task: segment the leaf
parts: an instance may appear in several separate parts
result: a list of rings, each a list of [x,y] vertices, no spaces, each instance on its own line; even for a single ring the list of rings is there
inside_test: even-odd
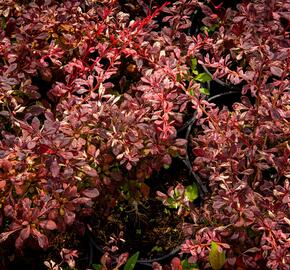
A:
[[[186,187],[185,192],[185,199],[189,201],[189,202],[193,202],[194,200],[198,198],[198,188],[196,184],[194,183],[191,185]]]
[[[223,251],[221,252],[220,253],[218,244],[216,242],[212,241],[211,244],[211,249],[209,255],[209,260],[210,264],[214,270],[220,270],[223,266],[225,263],[226,259],[225,252]]]
[[[56,223],[52,220],[44,220],[46,221],[41,221],[39,224],[41,228],[49,230],[55,230],[57,227]]]
[[[210,95],[210,93],[209,89],[205,88],[201,88],[199,89],[200,93],[201,93],[205,95]]]
[[[172,198],[168,198],[167,201],[169,208],[172,208],[177,209],[180,205],[181,204],[177,202]]]
[[[31,230],[31,234],[37,239],[38,243],[41,248],[45,249],[47,248],[49,244],[48,239],[44,234],[40,233],[37,229],[33,228]]]
[[[182,267],[180,259],[176,257],[175,257],[171,260],[170,267],[171,265],[171,270],[182,270]]]
[[[0,189],[3,189],[6,185],[6,180],[1,180],[0,183]]]
[[[183,196],[185,189],[183,185],[179,183],[174,189],[174,196],[175,198],[179,198],[179,197]]]
[[[32,121],[31,125],[34,130],[37,131],[38,131],[40,126],[40,122],[38,118],[36,117],[35,116],[32,120]]]
[[[211,76],[206,73],[201,73],[197,75],[194,79],[195,80],[203,83],[206,82],[207,82],[212,80]]]
[[[181,261],[181,263],[182,269],[191,270],[198,270],[198,268],[197,264],[193,263],[189,263],[188,260],[189,259],[185,259]]]
[[[15,242],[15,245],[17,249],[19,249],[23,246],[23,242],[30,236],[30,226],[27,226],[21,230],[19,235]]]
[[[192,59],[191,60],[191,70],[193,74],[197,75],[198,73],[198,71],[196,69],[197,64],[197,60],[198,59],[194,58]]]
[[[123,253],[118,257],[117,266],[112,270],[117,269],[115,270],[119,269],[122,265],[124,265],[128,258],[129,253],[127,252],[125,253]]]
[[[100,264],[93,264],[92,266],[94,270],[102,270],[102,265]]]
[[[97,177],[98,175],[97,171],[93,168],[88,165],[84,165],[82,168],[83,172],[92,177]]]
[[[101,82],[98,90],[98,92],[100,97],[104,95],[105,91],[105,89],[102,83]]]
[[[54,159],[51,164],[50,169],[51,173],[54,178],[58,176],[60,172],[60,167],[56,159]]]
[[[272,66],[271,68],[270,66],[270,70],[273,75],[279,77],[281,77],[283,73],[283,69],[279,68],[281,67]]]
[[[124,267],[124,270],[133,270],[137,262],[139,255],[139,251],[137,252],[129,258],[127,262]]]
[[[142,195],[146,198],[148,198],[150,193],[150,187],[144,183],[141,183],[140,192],[141,190]]]
[[[75,219],[75,213],[66,209],[64,213],[64,220],[67,225],[72,225]]]
[[[10,235],[17,231],[21,229],[22,228],[19,228],[12,231],[4,232],[3,231],[0,235],[0,243],[1,243],[7,240]]]
[[[83,194],[84,195],[89,198],[93,198],[98,197],[100,193],[97,188],[93,188],[91,189],[87,189],[82,192]]]

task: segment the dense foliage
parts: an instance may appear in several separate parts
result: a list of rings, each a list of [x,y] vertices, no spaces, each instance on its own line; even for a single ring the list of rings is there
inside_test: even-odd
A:
[[[96,212],[108,212],[116,203],[120,188],[127,182],[142,183],[154,173],[170,166],[174,156],[191,162],[191,168],[199,181],[193,187],[202,195],[200,207],[194,204],[192,195],[186,196],[188,189],[181,183],[166,194],[158,193],[167,207],[169,198],[178,200],[178,214],[192,218],[185,227],[188,238],[182,246],[182,253],[189,253],[188,262],[203,270],[211,266],[215,269],[289,269],[289,227],[290,223],[289,170],[290,137],[289,118],[289,73],[290,67],[289,16],[290,0],[244,1],[227,9],[227,3],[216,4],[212,1],[180,0],[172,3],[163,1],[138,1],[135,5],[114,0],[91,1],[65,1],[47,0],[23,1],[9,0],[0,3],[1,24],[0,35],[0,219],[0,245],[12,242],[18,252],[29,246],[38,246],[46,250],[58,234],[73,228],[81,233],[86,230],[85,218]],[[234,89],[242,98],[232,106],[220,108],[213,103],[215,99],[207,99],[213,82],[226,92]],[[189,126],[190,136],[180,137],[178,131],[188,125],[193,109],[195,113]],[[64,249],[62,259],[73,264],[75,253]],[[214,263],[214,252],[225,259],[219,268]],[[171,269],[180,269],[181,261],[175,257]],[[163,269],[156,262],[153,269]],[[122,265],[127,260],[121,257]]]

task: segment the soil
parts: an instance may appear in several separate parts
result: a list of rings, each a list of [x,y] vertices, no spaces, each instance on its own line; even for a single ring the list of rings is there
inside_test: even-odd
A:
[[[138,206],[138,210],[127,207],[119,212],[117,209],[109,216],[107,221],[103,219],[99,219],[99,224],[93,228],[93,233],[95,236],[95,241],[101,246],[110,245],[108,246],[118,245],[119,250],[118,253],[127,252],[131,254],[140,251],[140,257],[148,259],[159,257],[171,252],[174,249],[184,240],[179,227],[180,220],[173,211],[166,212],[161,202],[151,199],[146,204]],[[116,239],[116,242],[110,244],[112,237]],[[117,206],[121,208],[123,206],[119,205]],[[125,239],[124,243],[121,239]]]
[[[166,193],[169,186],[175,185],[179,182],[190,182],[188,175],[188,170],[180,160],[174,160],[172,165],[168,170],[164,169],[154,175],[144,183],[150,187],[149,199],[139,201],[131,200],[127,198],[118,202],[116,206],[108,217],[97,215],[91,220],[93,241],[101,247],[111,248],[116,245],[120,248],[116,253],[128,252],[132,254],[140,250],[140,259],[151,259],[160,257],[169,253],[181,244],[184,240],[184,236],[181,229],[182,222],[182,218],[177,215],[177,211],[167,208],[156,197],[156,190]]]

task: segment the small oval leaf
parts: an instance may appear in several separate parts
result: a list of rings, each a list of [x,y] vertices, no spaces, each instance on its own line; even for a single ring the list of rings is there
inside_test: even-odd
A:
[[[205,73],[201,73],[197,75],[194,79],[194,80],[204,83],[212,80],[211,76],[209,74]]]
[[[98,189],[97,188],[93,188],[91,189],[87,189],[82,192],[82,194],[89,198],[93,198],[98,197],[100,193]]]
[[[214,270],[220,270],[223,266],[225,263],[226,259],[225,252],[223,251],[221,252],[220,253],[218,244],[216,242],[212,241],[211,244],[211,249],[209,255],[209,260],[210,264]]]
[[[185,199],[189,201],[189,202],[193,202],[194,200],[198,198],[198,188],[196,184],[194,183],[191,185],[186,187],[185,192]]]

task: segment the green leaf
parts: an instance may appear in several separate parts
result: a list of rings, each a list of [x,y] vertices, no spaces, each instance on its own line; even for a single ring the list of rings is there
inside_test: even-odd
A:
[[[201,88],[199,89],[202,94],[206,95],[210,95],[210,93],[209,89],[205,88]]]
[[[167,201],[169,204],[169,206],[167,207],[177,209],[178,208],[180,204],[176,202],[173,198],[168,198]]]
[[[102,269],[102,265],[100,264],[93,264],[92,266],[94,270],[101,270]]]
[[[6,27],[6,21],[5,17],[1,17],[1,28],[3,31]]]
[[[214,270],[220,270],[223,266],[225,264],[226,258],[225,253],[224,251],[220,252],[218,248],[219,247],[217,243],[213,241],[211,243],[211,249],[209,255],[209,260],[210,264]]]
[[[196,199],[198,198],[198,188],[196,184],[194,183],[191,185],[186,187],[185,192],[185,199],[191,202],[192,202]]]
[[[197,75],[194,80],[204,83],[205,82],[211,81],[212,79],[212,78],[209,74],[205,73],[201,73]]]
[[[206,32],[204,31],[209,32],[209,28],[207,26],[203,26],[199,29],[204,32]]]
[[[151,252],[155,252],[159,253],[163,251],[162,247],[156,246],[154,246],[151,250]]]
[[[197,59],[196,58],[192,58],[191,61],[191,70],[193,74],[197,75],[198,73],[197,69],[196,71],[197,63]]]
[[[185,259],[181,261],[182,269],[187,270],[197,270],[199,269],[197,264],[193,263],[189,263],[188,260],[189,259]]]
[[[133,270],[137,262],[139,256],[139,252],[137,252],[131,256],[128,260],[124,267],[124,270]]]

